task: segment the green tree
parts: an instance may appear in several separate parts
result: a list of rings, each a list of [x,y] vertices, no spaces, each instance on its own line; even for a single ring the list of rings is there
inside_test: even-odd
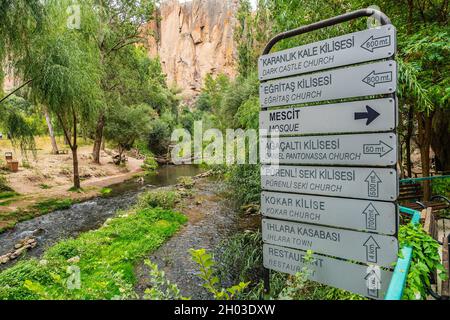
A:
[[[139,78],[141,69],[133,69],[133,67],[142,67],[136,59],[135,45],[145,45],[146,35],[144,31],[144,25],[152,18],[155,7],[153,0],[91,0],[92,3],[98,5],[98,18],[100,23],[93,25],[94,31],[97,35],[97,43],[100,53],[99,60],[103,73],[101,84],[105,99],[101,105],[94,136],[93,159],[95,163],[100,163],[100,153],[103,137],[103,132],[106,122],[106,116],[108,107],[117,102],[117,98],[125,99],[130,98],[134,94],[140,97],[139,92],[146,92],[139,85],[145,82],[145,79]],[[144,101],[137,101],[134,99],[133,103],[139,103]]]
[[[147,105],[140,105],[136,106],[123,106],[111,108],[108,110],[107,119],[107,124],[105,128],[105,137],[109,140],[114,142],[118,147],[120,159],[122,159],[122,155],[124,151],[129,150],[133,147],[137,139],[145,137],[147,133],[151,119],[150,114],[154,111]]]
[[[57,119],[72,152],[74,185],[76,189],[81,188],[78,165],[78,145],[77,141],[79,128],[91,125],[101,98],[99,87],[101,73],[97,63],[98,59],[98,51],[88,30],[84,29],[78,30],[68,28],[66,10],[72,1],[66,0],[48,0],[45,6],[47,17],[43,24],[43,31],[32,38],[27,49],[29,54],[18,58],[17,69],[22,79],[31,79],[29,85],[32,97],[48,107],[48,111]],[[92,8],[82,7],[84,18],[89,19]]]

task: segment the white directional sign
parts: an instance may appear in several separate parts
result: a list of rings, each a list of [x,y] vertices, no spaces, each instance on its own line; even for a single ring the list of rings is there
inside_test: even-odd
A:
[[[320,283],[349,291],[374,299],[383,299],[387,290],[392,277],[392,271],[387,270],[374,266],[367,266],[348,262],[321,255],[315,254],[311,256],[312,260],[309,262],[305,261],[307,257],[306,252],[298,250],[265,244],[263,251],[264,268],[269,269],[294,275],[306,268],[310,273],[309,279]]]
[[[263,165],[261,169],[262,189],[269,191],[281,191],[295,193],[366,199],[373,200],[395,201],[398,196],[398,179],[396,170],[384,168],[331,167],[299,166],[287,166]]]
[[[384,94],[393,94],[397,89],[397,68],[395,60],[379,62],[351,67],[336,69],[300,76],[265,82],[260,85],[260,99],[262,107],[271,107],[306,103],[337,99],[368,96]]]
[[[261,196],[262,232],[264,247],[263,259],[265,268],[291,274],[302,272],[305,268],[312,273],[307,277],[314,281],[353,292],[374,299],[383,299],[392,277],[392,268],[398,257],[398,206],[396,202],[399,194],[398,175],[396,168],[399,150],[397,129],[398,125],[397,90],[397,64],[393,59],[396,53],[396,29],[391,24],[344,35],[261,56],[258,64],[260,84],[260,128]],[[308,249],[313,252],[311,260],[307,253]],[[273,39],[290,37],[284,34]],[[274,46],[272,40],[267,48]],[[320,24],[311,27],[314,31]]]
[[[373,232],[390,235],[396,234],[397,216],[397,209],[395,203],[377,201],[361,200],[339,198],[316,196],[271,192],[262,192],[261,197],[261,214],[270,218],[337,227]]]
[[[391,25],[381,26],[381,27],[348,34],[333,38],[262,56],[259,60],[259,72],[260,80],[265,80],[284,77],[331,68],[392,57],[396,49],[395,37],[396,29]]]
[[[334,228],[270,219],[263,219],[262,228],[262,236],[265,243],[297,249],[310,250],[317,253],[324,254],[365,263],[372,263],[380,266],[391,267],[396,262],[398,255],[398,242],[396,237]]]
[[[281,135],[303,134],[336,133],[341,133],[391,131],[396,128],[396,102],[392,98],[368,100],[297,108],[275,109],[260,112],[260,130],[266,130],[268,133],[277,132]]]
[[[356,165],[379,166],[388,166],[395,165],[397,161],[397,136],[392,133],[375,133],[373,134],[339,135],[292,137],[283,137],[275,139],[261,138],[261,163],[300,164],[335,165]]]

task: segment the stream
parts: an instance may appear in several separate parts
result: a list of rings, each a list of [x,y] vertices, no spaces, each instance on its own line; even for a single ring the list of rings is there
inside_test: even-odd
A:
[[[22,259],[29,257],[40,257],[46,249],[61,240],[77,236],[83,232],[100,228],[107,219],[113,216],[117,210],[125,209],[129,208],[135,204],[139,194],[145,191],[157,188],[176,184],[178,178],[182,176],[195,176],[203,171],[195,166],[166,166],[158,169],[157,174],[144,177],[144,183],[140,183],[135,179],[111,186],[112,192],[106,197],[101,197],[75,204],[68,209],[55,211],[51,213],[29,220],[19,223],[12,229],[0,234],[0,256],[5,254],[14,248],[14,245],[21,240],[28,237],[34,237],[37,241],[37,246],[29,250],[22,257]],[[4,265],[0,265],[0,271],[16,263],[18,259]]]
[[[195,299],[207,299],[212,298],[201,285],[201,281],[198,277],[198,268],[193,262],[189,253],[190,248],[198,249],[203,248],[212,253],[217,249],[219,244],[235,232],[253,228],[258,222],[259,217],[243,218],[236,212],[234,204],[224,193],[225,186],[223,182],[208,178],[197,180],[195,188],[195,198],[184,206],[182,212],[187,215],[189,221],[179,232],[166,242],[157,250],[147,257],[162,269],[170,281],[178,285],[183,295]],[[140,183],[135,179],[111,186],[112,192],[106,197],[100,197],[73,205],[70,209],[56,211],[34,219],[19,223],[12,229],[0,234],[0,256],[10,251],[16,243],[27,237],[34,237],[37,241],[37,246],[29,250],[20,258],[0,266],[0,270],[8,268],[21,259],[32,257],[39,258],[47,248],[64,239],[75,237],[83,232],[100,228],[108,218],[112,217],[117,210],[129,208],[135,204],[139,194],[147,190],[174,185],[179,177],[186,176],[194,176],[203,172],[200,168],[193,166],[168,166],[159,168],[156,175],[145,177],[144,183]],[[142,296],[145,290],[149,285],[148,268],[142,262],[137,264],[135,272],[137,280],[136,291]]]

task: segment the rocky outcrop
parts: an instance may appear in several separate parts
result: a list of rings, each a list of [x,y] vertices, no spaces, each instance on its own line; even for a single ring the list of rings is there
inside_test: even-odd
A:
[[[162,3],[156,14],[156,19],[148,26],[153,35],[149,40],[150,56],[160,56],[163,70],[167,75],[168,83],[180,87],[187,98],[197,95],[202,88],[203,80],[207,74],[217,75],[223,73],[231,77],[236,76],[236,49],[234,41],[234,27],[236,23],[235,15],[238,7],[237,0],[197,0],[182,2],[175,0],[167,0]]]

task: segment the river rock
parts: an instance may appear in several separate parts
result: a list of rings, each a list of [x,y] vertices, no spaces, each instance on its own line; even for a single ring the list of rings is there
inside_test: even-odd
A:
[[[9,262],[10,260],[10,259],[9,255],[3,255],[5,256],[0,256],[0,264],[5,264]]]

